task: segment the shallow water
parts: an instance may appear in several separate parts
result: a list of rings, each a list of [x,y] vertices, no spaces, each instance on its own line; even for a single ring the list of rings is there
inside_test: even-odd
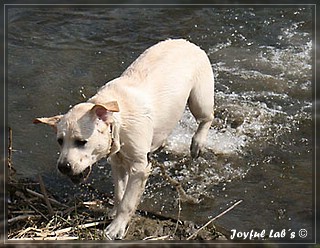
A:
[[[185,38],[202,47],[210,58],[216,79],[215,99],[215,121],[208,135],[207,150],[199,159],[192,161],[189,154],[189,146],[196,124],[188,109],[170,137],[164,150],[154,156],[154,164],[163,163],[172,177],[180,181],[188,194],[198,197],[201,201],[198,205],[182,204],[181,218],[196,221],[201,225],[240,199],[242,203],[216,222],[222,226],[240,231],[261,230],[307,230],[308,236],[300,241],[312,240],[313,153],[312,92],[312,59],[313,11],[312,7],[280,8],[235,8],[225,7],[184,9],[180,8],[72,8],[9,8],[7,13],[8,19],[8,121],[13,130],[14,164],[20,177],[33,177],[39,173],[45,178],[48,188],[63,198],[64,194],[74,194],[78,188],[56,172],[55,165],[59,153],[54,134],[50,128],[32,125],[32,118],[40,116],[49,116],[66,112],[69,107],[90,97],[106,82],[118,76],[145,49],[161,40],[169,38]],[[160,177],[159,169],[155,168],[150,178],[140,208],[170,216],[177,217],[178,199],[176,191]],[[102,160],[95,168],[89,184],[100,192],[112,193],[112,183],[109,166]]]

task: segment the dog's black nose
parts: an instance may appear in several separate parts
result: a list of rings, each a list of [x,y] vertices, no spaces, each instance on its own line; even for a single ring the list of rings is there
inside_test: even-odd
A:
[[[58,169],[61,173],[66,175],[70,174],[72,167],[71,169],[71,164],[68,162],[64,163],[58,163]]]

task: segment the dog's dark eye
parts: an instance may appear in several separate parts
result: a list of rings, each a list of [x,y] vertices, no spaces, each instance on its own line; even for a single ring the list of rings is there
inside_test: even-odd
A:
[[[87,140],[75,140],[75,146],[79,147],[83,147],[87,142]]]
[[[61,147],[63,143],[63,139],[62,138],[58,138],[57,141],[58,142]]]

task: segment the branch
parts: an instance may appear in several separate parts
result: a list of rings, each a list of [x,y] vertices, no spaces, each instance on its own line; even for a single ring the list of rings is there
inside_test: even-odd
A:
[[[236,206],[242,202],[244,200],[240,200],[233,205],[215,217],[210,220],[203,226],[190,236],[186,239],[189,240],[193,238],[196,237],[199,232],[210,224],[215,220],[219,218],[231,210]]]

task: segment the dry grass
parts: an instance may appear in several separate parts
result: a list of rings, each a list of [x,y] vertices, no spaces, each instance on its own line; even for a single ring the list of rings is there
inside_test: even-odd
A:
[[[102,221],[97,216],[97,212],[101,217],[101,213],[106,211],[105,203],[100,201],[90,202],[85,202],[76,199],[68,204],[63,204],[54,199],[52,195],[37,192],[40,187],[41,179],[39,183],[21,181],[19,182],[12,182],[8,184],[9,191],[8,214],[8,240],[89,240],[98,240],[103,239],[102,230],[110,221]]]

